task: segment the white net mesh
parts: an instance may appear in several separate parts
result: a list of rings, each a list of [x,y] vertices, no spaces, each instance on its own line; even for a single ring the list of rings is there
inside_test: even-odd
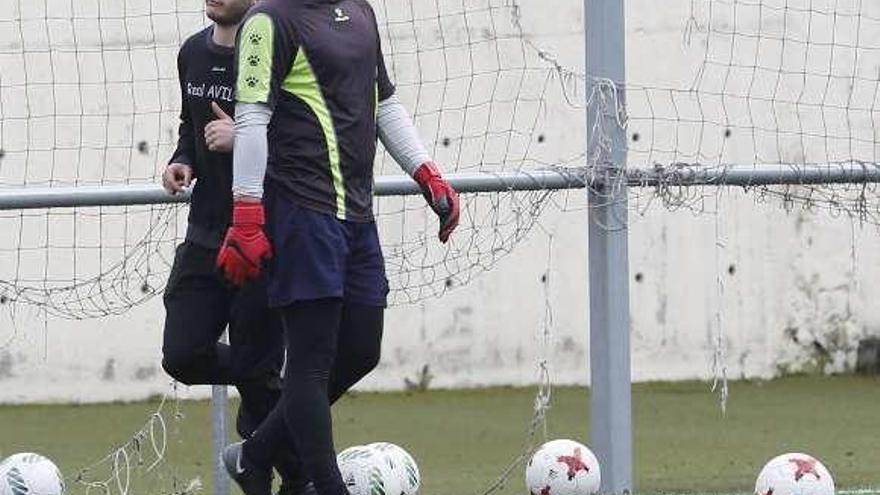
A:
[[[67,478],[72,481],[70,491],[90,495],[128,495],[138,493],[152,493],[166,495],[192,495],[202,489],[202,481],[197,478],[188,480],[181,478],[173,463],[169,458],[169,449],[180,432],[180,422],[184,419],[177,396],[176,383],[174,389],[162,397],[154,411],[140,428],[126,441],[110,450],[106,455],[87,466],[81,468]]]
[[[824,1],[794,0],[692,0],[682,9],[683,41],[679,46],[662,47],[670,63],[665,67],[651,66],[655,71],[634,70],[634,78],[627,84],[628,108],[629,166],[647,168],[662,167],[669,173],[659,192],[668,206],[705,210],[705,198],[719,194],[718,188],[683,188],[682,171],[707,170],[723,171],[733,166],[757,169],[768,166],[782,168],[796,175],[811,166],[833,171],[850,165],[876,171],[878,149],[876,145],[878,77],[880,13],[875,3],[856,0]],[[782,197],[788,207],[822,208],[876,222],[878,209],[877,186],[860,184],[806,185],[794,185],[755,188],[760,196]],[[631,42],[631,51],[646,48]]]

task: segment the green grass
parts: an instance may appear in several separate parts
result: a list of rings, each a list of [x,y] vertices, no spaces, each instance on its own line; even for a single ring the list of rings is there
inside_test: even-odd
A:
[[[637,485],[641,493],[678,492],[748,492],[761,465],[773,455],[787,451],[807,451],[820,457],[831,469],[840,488],[880,487],[880,379],[853,377],[809,378],[798,377],[768,382],[733,382],[727,415],[723,418],[716,398],[703,383],[661,383],[637,385],[634,392]],[[358,394],[345,398],[335,409],[337,448],[384,439],[405,445],[421,464],[425,495],[477,494],[520,450],[532,410],[534,389],[490,389],[467,391],[436,391],[408,394]],[[142,403],[86,406],[0,406],[0,450],[4,454],[25,450],[42,452],[56,460],[67,474],[105,454],[109,446],[124,440],[143,423],[156,404]],[[172,440],[169,459],[177,476],[187,480],[199,476],[210,490],[212,457],[209,433],[209,405],[205,402],[183,402],[179,435]],[[589,441],[588,391],[578,388],[556,388],[554,392],[549,424],[550,437],[570,437]],[[516,470],[506,493],[522,493],[522,469]]]

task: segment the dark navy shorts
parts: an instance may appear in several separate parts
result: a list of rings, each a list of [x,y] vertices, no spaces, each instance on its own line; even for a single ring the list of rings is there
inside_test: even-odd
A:
[[[327,298],[341,298],[347,302],[369,306],[385,307],[389,290],[385,272],[384,260],[375,222],[363,223],[343,221],[333,216],[297,206],[277,195],[266,198],[267,232],[273,246],[273,258],[269,265],[268,302],[270,307],[283,307],[295,302]]]

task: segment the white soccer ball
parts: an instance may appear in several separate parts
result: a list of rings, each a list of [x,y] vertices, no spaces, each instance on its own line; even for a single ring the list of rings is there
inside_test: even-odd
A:
[[[62,495],[65,489],[62,475],[54,463],[46,457],[32,453],[19,453],[9,457],[0,464],[0,495]]]
[[[572,440],[561,439],[551,441],[541,446],[532,456],[526,468],[526,484],[531,495],[593,495],[599,491],[601,479],[600,468],[597,458],[588,447]]]
[[[399,446],[392,443],[384,442],[378,442],[367,445],[372,448],[383,454],[394,472],[398,477],[403,495],[414,495],[418,492],[421,482],[420,472],[417,464],[415,460],[406,450]]]
[[[835,488],[832,476],[825,466],[818,460],[810,455],[799,453],[789,453],[777,457],[768,462],[761,471],[756,482],[755,491],[756,495],[835,495]]]
[[[337,460],[342,478],[350,495],[402,495],[402,488],[396,472],[392,468],[385,455],[375,449],[364,446],[359,446],[344,450],[337,456]]]
[[[341,459],[348,456],[353,453],[367,448],[366,446],[360,445],[356,445],[347,448],[337,454],[337,460]]]

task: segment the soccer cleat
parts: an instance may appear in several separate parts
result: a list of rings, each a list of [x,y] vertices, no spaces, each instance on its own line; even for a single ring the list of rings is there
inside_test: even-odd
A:
[[[222,451],[220,455],[220,460],[229,475],[239,486],[245,495],[271,495],[271,487],[272,477],[271,470],[265,469],[261,469],[249,463],[244,459],[243,450],[244,441],[228,445]]]

